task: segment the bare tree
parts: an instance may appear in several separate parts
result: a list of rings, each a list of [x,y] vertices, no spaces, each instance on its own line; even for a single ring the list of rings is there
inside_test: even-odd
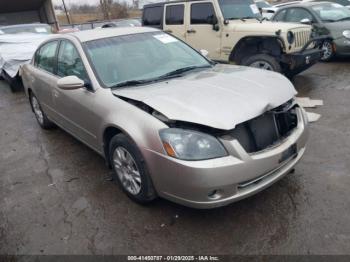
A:
[[[105,20],[110,20],[110,13],[111,7],[113,3],[113,0],[100,0],[100,7],[103,14]]]

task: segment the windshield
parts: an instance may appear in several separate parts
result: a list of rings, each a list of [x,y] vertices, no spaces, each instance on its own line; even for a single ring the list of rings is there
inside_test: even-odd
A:
[[[341,5],[346,6],[350,6],[350,0],[336,0],[331,2],[334,2]]]
[[[229,20],[236,19],[240,19],[255,18],[262,19],[261,15],[257,6],[253,0],[219,0],[219,4],[224,17],[224,18]]]
[[[350,21],[350,11],[349,9],[338,4],[333,4],[330,3],[326,4],[322,4],[314,6],[312,8],[323,22],[335,22],[349,19]]]
[[[272,6],[265,1],[257,1],[256,4],[258,7],[259,8],[268,8]]]
[[[158,78],[180,69],[194,67],[194,68],[207,67],[211,66],[210,62],[191,48],[182,42],[171,36],[162,32],[154,32],[150,33],[146,33],[120,36],[96,40],[85,43],[88,57],[89,57],[96,74],[102,85],[106,87],[113,87],[129,81],[145,81]]]
[[[28,33],[47,34],[51,34],[52,32],[52,30],[50,26],[40,25],[33,25],[27,26],[29,25],[25,25],[23,26],[17,26],[5,27],[1,28],[1,31],[6,34],[13,34]]]

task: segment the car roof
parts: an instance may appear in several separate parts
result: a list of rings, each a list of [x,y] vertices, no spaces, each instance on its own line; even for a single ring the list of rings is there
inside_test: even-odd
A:
[[[282,6],[278,9],[280,10],[293,7],[310,7],[322,4],[332,3],[333,4],[332,2],[322,1],[304,1],[306,2],[302,1],[304,2],[298,2],[290,4],[283,6]]]
[[[95,29],[76,32],[72,33],[68,33],[67,35],[73,36],[77,38],[82,42],[86,42],[95,40],[100,39],[118,36],[143,33],[161,31],[157,29],[148,27],[122,27],[118,28],[113,28]]]
[[[40,26],[49,26],[48,24],[42,23],[33,23],[29,24],[20,24],[12,25],[0,26],[1,29],[14,28],[21,27],[25,27]]]

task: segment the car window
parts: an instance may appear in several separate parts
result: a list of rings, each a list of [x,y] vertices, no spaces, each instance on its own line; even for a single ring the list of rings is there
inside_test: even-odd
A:
[[[279,12],[274,16],[273,21],[283,21],[281,22],[285,21],[285,17],[287,10],[288,9],[285,9]]]
[[[215,16],[215,12],[212,3],[197,3],[191,5],[191,24],[212,24]]]
[[[145,26],[149,26],[161,28],[162,23],[163,11],[163,6],[157,6],[155,7],[149,7],[144,9],[143,20],[144,27]]]
[[[347,8],[338,4],[328,3],[324,3],[322,4],[316,5],[312,7],[312,8],[319,18],[324,22],[336,22],[341,21],[350,20],[350,10]]]
[[[326,2],[330,2],[339,4],[345,6],[350,6],[350,0],[329,0]],[[319,0],[316,2],[324,2],[324,0]]]
[[[285,17],[284,21],[289,22],[294,22],[298,23],[302,21],[301,20],[305,19],[309,19],[311,21],[315,20],[313,18],[313,17],[310,12],[304,9],[300,8],[290,8],[287,13]]]
[[[240,19],[255,18],[262,19],[259,9],[253,0],[218,0],[224,18],[229,20]]]
[[[37,67],[42,69],[48,72],[53,73],[55,72],[56,52],[58,44],[58,41],[54,41],[48,43],[44,45],[37,51],[35,59],[35,64]]]
[[[271,7],[271,5],[265,1],[260,1],[256,2],[257,7],[260,8],[267,8]]]
[[[80,56],[77,50],[73,44],[71,42],[67,41],[62,41],[60,47],[58,55],[58,58],[57,75],[61,77],[70,76],[76,76],[81,79],[85,81],[89,80],[88,79],[86,71]]]
[[[171,25],[182,25],[184,22],[184,5],[182,4],[180,5],[175,5],[167,6],[166,9],[166,24]]]

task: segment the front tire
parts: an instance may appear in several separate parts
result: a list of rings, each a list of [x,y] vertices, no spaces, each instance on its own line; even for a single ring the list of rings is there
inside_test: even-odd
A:
[[[258,55],[253,55],[244,59],[243,58],[242,65],[252,67],[280,73],[282,70],[280,64],[277,60],[277,59],[269,55],[265,54],[256,54]]]
[[[112,138],[109,147],[110,162],[113,169],[113,178],[118,182],[122,189],[127,195],[129,198],[138,203],[145,204],[150,202],[157,197],[148,171],[144,160],[139,150],[133,141],[123,134],[118,134]]]
[[[41,128],[46,129],[44,130],[50,129],[54,127],[54,124],[48,119],[46,115],[42,109],[38,100],[34,94],[30,94],[30,103],[35,116]]]
[[[334,48],[333,46],[333,42],[329,40],[325,41],[324,41],[322,45],[322,50],[324,51],[324,55],[322,56],[321,61],[325,62],[329,62],[330,61],[334,58],[335,54]]]

